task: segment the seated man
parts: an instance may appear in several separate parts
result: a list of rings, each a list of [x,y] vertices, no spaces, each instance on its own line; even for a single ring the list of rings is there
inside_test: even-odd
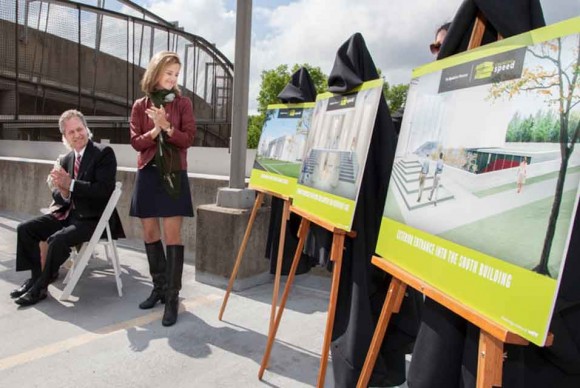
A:
[[[22,306],[32,305],[46,298],[49,282],[69,256],[70,248],[89,240],[93,233],[115,187],[117,163],[113,149],[107,146],[94,143],[90,140],[92,136],[82,112],[70,109],[62,114],[59,120],[59,127],[65,146],[71,150],[50,173],[55,189],[51,192],[55,206],[52,212],[22,223],[17,227],[16,271],[31,270],[31,277],[21,287],[11,292],[11,298],[17,298],[15,302]],[[45,268],[41,267],[40,241],[46,241],[48,245]],[[122,237],[122,226],[112,223],[112,235]]]

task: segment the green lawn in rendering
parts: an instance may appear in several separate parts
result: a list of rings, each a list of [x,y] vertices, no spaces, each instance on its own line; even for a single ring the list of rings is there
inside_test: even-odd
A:
[[[517,187],[515,183],[516,182],[502,185],[475,192],[473,194],[480,198],[506,191],[513,190]],[[558,171],[553,171],[553,172],[538,176],[527,179],[525,185],[527,185],[551,179],[555,179],[558,175]],[[571,174],[573,173],[580,172],[580,166],[575,166],[567,170],[567,174]]]
[[[539,262],[553,200],[552,196],[512,210],[471,223],[443,233],[440,237],[477,250],[489,255],[528,269],[534,268]],[[548,268],[552,277],[557,278],[571,220],[569,216],[573,209],[577,190],[569,190],[564,193],[550,256]]]
[[[258,158],[258,161],[263,168],[267,171],[290,177],[297,178],[299,177],[300,171],[301,163],[282,161],[273,159],[265,158]]]

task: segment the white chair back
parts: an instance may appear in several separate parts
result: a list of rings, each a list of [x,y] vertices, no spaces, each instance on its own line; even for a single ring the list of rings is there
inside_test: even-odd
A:
[[[122,283],[120,277],[120,266],[116,243],[112,236],[109,224],[110,219],[122,193],[122,182],[116,182],[116,186],[104,210],[92,236],[88,242],[83,243],[77,254],[73,248],[71,256],[73,263],[63,283],[66,285],[61,295],[60,300],[68,299],[93,254],[97,244],[101,243],[105,245],[105,250],[108,261],[112,264],[115,274],[116,283],[119,296],[122,296]],[[102,239],[101,238],[106,229],[106,237]]]

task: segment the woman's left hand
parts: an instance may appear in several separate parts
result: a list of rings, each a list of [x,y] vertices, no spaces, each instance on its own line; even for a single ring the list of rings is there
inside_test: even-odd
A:
[[[164,108],[165,107],[156,108],[158,107],[152,106],[146,110],[146,114],[151,118],[154,123],[156,127],[159,127],[165,130],[170,126],[170,124],[166,116],[166,112]]]
[[[167,127],[163,127],[163,129],[167,134],[170,138],[172,136],[174,132],[174,129],[169,123]]]

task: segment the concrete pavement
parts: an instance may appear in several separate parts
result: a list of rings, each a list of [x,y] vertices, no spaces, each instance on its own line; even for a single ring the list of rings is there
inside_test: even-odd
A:
[[[325,324],[330,278],[307,274],[298,277],[286,307],[264,380],[259,382],[257,375],[266,344],[271,300],[272,282],[231,296],[222,323],[217,318],[225,290],[195,282],[193,266],[185,264],[181,296],[181,312],[177,324],[169,328],[162,327],[160,320],[164,308],[160,305],[151,310],[141,310],[136,306],[147,295],[151,288],[145,255],[141,250],[129,249],[121,244],[119,249],[122,271],[123,297],[118,297],[112,269],[104,258],[103,251],[92,260],[73,292],[72,301],[58,301],[66,269],[61,269],[61,275],[58,281],[49,287],[49,297],[35,306],[20,309],[7,294],[29,275],[15,272],[15,228],[19,221],[12,215],[0,214],[0,344],[0,387],[166,387],[308,387],[316,384]],[[333,387],[332,362],[329,362],[325,386]]]

